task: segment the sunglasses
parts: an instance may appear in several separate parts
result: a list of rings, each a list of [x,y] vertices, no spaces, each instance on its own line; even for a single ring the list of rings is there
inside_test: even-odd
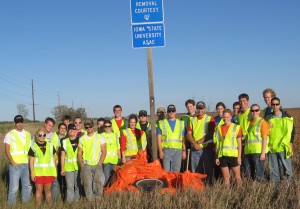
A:
[[[74,124],[81,124],[83,122],[74,122]]]
[[[110,125],[106,126],[103,127],[108,128],[112,126]]]
[[[93,128],[93,126],[85,126],[85,129]]]
[[[177,111],[174,110],[169,110],[168,113],[173,113]]]
[[[274,106],[279,106],[281,104],[279,103],[274,103],[270,105]]]
[[[252,109],[251,112],[259,112],[261,110],[257,109]]]
[[[38,134],[39,137],[46,137],[46,134]]]

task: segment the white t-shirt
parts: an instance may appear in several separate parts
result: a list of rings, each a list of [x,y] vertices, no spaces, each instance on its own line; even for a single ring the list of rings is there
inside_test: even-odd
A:
[[[26,143],[26,131],[23,129],[22,131],[18,131],[14,129],[14,130],[11,131],[6,134],[4,139],[4,143],[9,144],[10,146],[11,138],[12,137],[14,137],[14,134],[10,133],[13,132],[17,133],[17,134],[19,138],[20,138],[23,145],[27,144]],[[30,139],[31,137],[29,133]]]

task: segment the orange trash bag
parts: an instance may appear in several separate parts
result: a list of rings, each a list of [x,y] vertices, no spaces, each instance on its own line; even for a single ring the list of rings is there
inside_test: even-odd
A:
[[[168,192],[172,194],[179,190],[190,188],[200,192],[204,187],[203,179],[206,178],[206,174],[192,173],[189,171],[185,171],[184,173],[174,172],[169,172],[163,169],[161,165],[159,159],[151,163],[148,163],[146,153],[145,151],[139,151],[135,159],[133,159],[126,163],[121,166],[117,166],[113,175],[110,179],[108,183],[106,188],[104,188],[104,194],[110,194],[114,192],[121,191],[131,191],[138,192],[141,190],[146,191],[150,191],[155,188],[159,188],[163,194]]]

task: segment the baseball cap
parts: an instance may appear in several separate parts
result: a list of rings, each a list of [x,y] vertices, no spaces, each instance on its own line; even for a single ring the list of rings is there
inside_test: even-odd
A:
[[[147,115],[147,111],[145,110],[140,110],[139,112],[139,116],[144,115],[148,116]]]
[[[94,125],[93,121],[91,119],[87,119],[84,123],[84,126],[88,126],[93,127]]]
[[[157,110],[157,114],[159,114],[161,112],[165,113],[166,111],[164,107],[158,107]]]
[[[197,101],[196,108],[206,108],[206,106],[205,102],[201,101],[199,101],[198,103]]]
[[[176,111],[176,109],[175,105],[171,104],[167,107],[167,112],[172,111]]]
[[[16,115],[14,118],[14,122],[17,123],[21,123],[19,122],[23,123],[24,121],[23,117],[20,115]]]
[[[76,127],[74,123],[70,123],[68,126],[68,130],[76,130]]]

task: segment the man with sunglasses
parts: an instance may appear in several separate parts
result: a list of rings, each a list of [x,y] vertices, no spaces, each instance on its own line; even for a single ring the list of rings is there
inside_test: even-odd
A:
[[[30,179],[28,161],[28,152],[30,148],[31,144],[31,136],[29,132],[23,129],[24,123],[24,118],[20,115],[15,115],[14,120],[15,128],[6,134],[4,140],[5,148],[5,152],[10,164],[9,165],[9,177],[8,200],[8,205],[15,205],[18,193],[19,186],[19,182],[21,179],[22,190],[21,195],[21,199],[23,203],[28,202],[30,198],[32,187],[30,183]]]
[[[294,180],[292,168],[292,162],[291,157],[293,154],[293,143],[295,135],[295,130],[294,121],[292,117],[286,112],[281,110],[280,106],[280,100],[278,97],[274,97],[271,101],[271,105],[274,112],[266,117],[267,122],[268,120],[270,133],[269,136],[269,143],[268,143],[270,150],[268,154],[270,174],[270,179],[277,184],[279,184],[281,180],[280,177],[280,166],[283,166],[284,175],[288,180],[292,181]]]
[[[159,156],[163,161],[163,168],[170,172],[179,172],[181,165],[181,160],[186,158],[185,140],[184,135],[185,137],[185,130],[184,122],[176,118],[176,106],[172,104],[167,107],[168,119],[160,120],[156,131],[157,135],[158,145]]]
[[[81,176],[81,181],[83,185],[86,197],[88,201],[92,201],[96,197],[100,197],[103,192],[103,182],[102,182],[105,178],[103,171],[102,164],[106,156],[106,143],[104,137],[100,134],[94,130],[94,124],[92,120],[89,119],[84,122],[84,126],[87,132],[86,134],[81,137],[79,142],[78,149],[78,161],[80,165],[81,169],[80,178]]]
[[[260,181],[264,180],[264,162],[266,157],[267,149],[267,140],[269,133],[269,129],[267,121],[260,117],[261,110],[259,104],[252,104],[250,108],[250,112],[252,115],[252,120],[250,120],[246,138],[245,140],[244,153],[244,157],[245,173],[247,177]]]
[[[211,185],[213,181],[213,177],[215,164],[214,156],[215,158],[213,140],[213,136],[216,125],[213,117],[206,114],[206,105],[204,101],[199,101],[196,105],[197,117],[195,120],[191,120],[187,132],[187,138],[191,144],[191,168],[192,172],[202,173],[203,174],[207,174],[206,183]]]
[[[150,122],[147,121],[147,111],[145,110],[140,110],[138,116],[139,120],[136,125],[136,128],[141,130],[145,132],[146,133],[147,141],[147,154],[148,162],[152,162],[152,153],[151,144],[152,146],[151,137],[151,126]]]

